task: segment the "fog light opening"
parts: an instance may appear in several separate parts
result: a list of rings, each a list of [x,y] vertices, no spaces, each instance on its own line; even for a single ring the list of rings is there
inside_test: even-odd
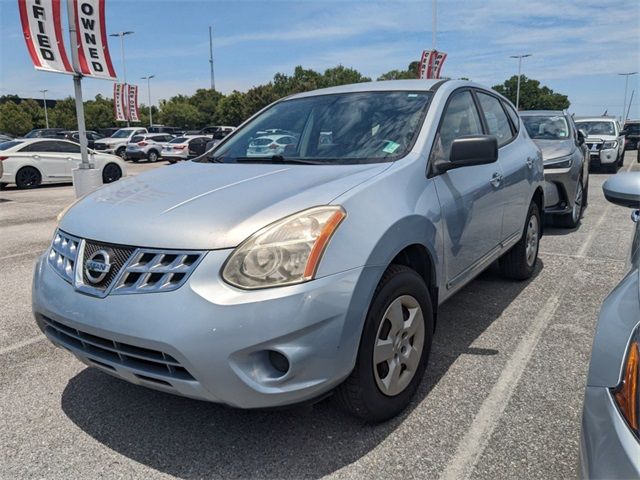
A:
[[[268,350],[268,357],[272,367],[276,370],[284,375],[289,371],[290,365],[289,361],[286,356],[279,352],[272,350]]]

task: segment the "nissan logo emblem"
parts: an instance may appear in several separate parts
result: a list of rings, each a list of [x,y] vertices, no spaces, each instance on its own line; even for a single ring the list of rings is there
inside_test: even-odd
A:
[[[87,278],[92,284],[97,284],[103,281],[108,274],[111,268],[110,257],[108,252],[104,250],[98,250],[90,256],[88,260],[85,263],[84,271]]]

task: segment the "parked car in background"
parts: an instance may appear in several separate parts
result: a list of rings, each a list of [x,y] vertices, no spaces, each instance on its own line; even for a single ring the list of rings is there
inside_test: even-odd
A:
[[[175,138],[171,134],[161,133],[148,133],[146,134],[136,135],[132,137],[130,143],[127,144],[126,149],[126,159],[135,162],[137,162],[142,159],[146,159],[151,162],[155,162],[160,158],[163,147]]]
[[[235,130],[235,127],[229,126],[211,126],[200,129],[198,133],[202,135],[211,135],[213,139],[222,139],[227,135]]]
[[[183,133],[184,129],[183,128],[161,125],[153,125],[148,128],[149,133],[167,133],[173,135],[179,135]]]
[[[87,144],[88,148],[95,149],[95,141],[105,138],[104,136],[94,131],[88,130],[90,131],[86,131]],[[80,144],[80,139],[78,131],[66,131],[64,138],[68,140],[73,141]]]
[[[12,140],[14,137],[8,134],[2,133],[0,133],[0,143]]]
[[[62,139],[35,139],[18,139],[0,144],[0,160],[4,168],[0,183],[4,186],[15,183],[17,187],[21,189],[37,187],[42,184],[72,182],[72,170],[78,168],[81,162],[80,145],[74,142]],[[126,175],[126,168],[124,162],[118,157],[108,154],[99,154],[90,149],[90,160],[97,169],[101,170],[103,183],[111,183]]]
[[[590,165],[598,167],[602,167],[614,174],[624,162],[624,157],[625,139],[624,134],[617,120],[612,117],[593,117],[591,118],[582,118],[576,119],[576,126],[579,130],[583,130],[587,134],[586,143],[590,153]]]
[[[269,135],[258,137],[252,140],[249,144],[245,155],[249,157],[262,156],[269,154],[274,155],[282,155],[287,147],[291,148],[295,147],[297,141],[296,137],[289,135]]]
[[[576,127],[572,117],[566,111],[549,111],[535,110],[519,112],[528,133],[542,152],[544,164],[545,188],[545,214],[551,215],[556,223],[563,227],[574,228],[579,224],[583,211],[587,204],[588,195],[590,155],[586,145],[584,136]]]
[[[128,127],[117,130],[111,137],[104,138],[95,142],[95,150],[106,153],[114,154],[126,160],[126,147],[128,143],[130,143],[132,137],[134,136],[148,133],[146,128],[134,127]]]
[[[106,128],[98,129],[98,133],[104,137],[106,138],[110,137],[116,132],[122,128],[123,127],[108,127]]]
[[[40,128],[38,129],[34,129],[27,133],[23,138],[64,138],[65,136],[66,129],[60,128]]]
[[[624,131],[626,132],[625,139],[625,150],[635,150],[639,148],[640,142],[640,120],[627,120],[624,125]]]
[[[635,223],[635,235],[632,245],[630,269],[621,281],[603,302],[596,329],[589,369],[583,407],[580,458],[580,474],[581,478],[606,479],[623,479],[640,478],[640,250],[640,172],[618,173],[606,181],[603,187],[605,197],[614,204],[632,209],[632,218]]]
[[[141,186],[137,179],[106,187],[83,198],[62,216],[49,250],[38,260],[33,281],[33,310],[40,329],[54,343],[70,351],[83,362],[131,382],[168,392],[244,408],[276,407],[322,398],[332,391],[347,409],[369,422],[384,421],[407,407],[427,369],[438,307],[498,259],[505,276],[522,281],[535,273],[544,201],[542,155],[525,131],[511,102],[488,88],[461,80],[402,80],[361,83],[296,94],[269,106],[221,144],[214,157],[157,170],[144,177],[145,195],[133,195]],[[296,134],[301,140],[284,155],[245,156],[256,133],[276,123]],[[332,131],[332,143],[320,143],[320,132]]]
[[[164,146],[161,153],[162,158],[172,163],[182,160],[187,160],[203,154],[206,150],[207,143],[211,141],[211,137],[199,135],[187,135],[175,138],[166,144]]]

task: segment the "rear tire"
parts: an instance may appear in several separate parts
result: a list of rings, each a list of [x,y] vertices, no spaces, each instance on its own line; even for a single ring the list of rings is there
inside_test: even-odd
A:
[[[102,175],[103,183],[106,184],[114,182],[118,180],[122,177],[122,171],[118,165],[114,163],[109,163],[103,167]]]
[[[27,189],[34,188],[38,187],[41,183],[42,178],[40,172],[34,167],[27,166],[21,168],[16,174],[15,178],[16,180],[16,184],[19,189]]]
[[[529,208],[526,221],[524,227],[522,237],[519,242],[506,253],[500,260],[500,266],[502,273],[505,277],[517,280],[526,280],[532,276],[536,268],[538,255],[541,224],[541,217],[538,205],[533,201]]]
[[[415,271],[405,266],[391,264],[384,274],[375,291],[365,322],[354,369],[348,378],[337,388],[335,398],[341,406],[357,417],[372,423],[381,422],[396,416],[408,406],[423,377],[428,362],[433,336],[433,310],[428,289],[422,277]]]

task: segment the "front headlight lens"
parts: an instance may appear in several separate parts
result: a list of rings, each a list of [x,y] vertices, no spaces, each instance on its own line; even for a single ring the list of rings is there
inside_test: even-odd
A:
[[[617,148],[618,144],[618,142],[616,141],[607,141],[603,143],[602,149],[612,149]]]
[[[640,436],[640,389],[639,385],[640,381],[640,330],[636,330],[630,343],[626,353],[625,362],[623,366],[623,375],[621,384],[613,390],[613,396],[620,412],[636,435]]]
[[[313,279],[323,253],[331,237],[347,214],[341,206],[325,206],[312,208],[287,217],[272,224],[255,233],[236,248],[223,267],[222,276],[225,281],[235,286],[246,289],[254,289],[295,284]]]
[[[549,160],[544,162],[544,168],[569,168],[572,164],[572,156],[568,156],[564,157],[561,157]]]

